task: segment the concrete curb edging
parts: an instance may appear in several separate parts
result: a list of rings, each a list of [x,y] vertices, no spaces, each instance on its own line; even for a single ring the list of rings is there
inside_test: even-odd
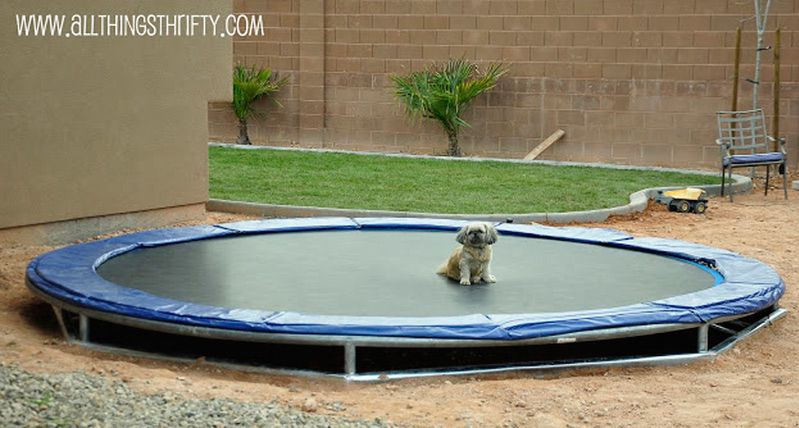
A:
[[[352,217],[392,217],[437,218],[500,222],[510,219],[518,223],[540,222],[562,224],[576,222],[604,222],[609,216],[630,214],[643,211],[647,208],[649,199],[654,199],[660,190],[671,190],[679,187],[663,187],[639,190],[630,195],[630,203],[622,206],[593,210],[555,213],[495,214],[457,214],[348,209],[269,204],[211,199],[206,203],[206,210],[269,217],[314,217],[329,216]],[[736,194],[751,190],[752,184],[748,177],[733,175],[736,182],[732,185]],[[696,186],[704,189],[711,195],[717,195],[720,191],[720,185]]]
[[[647,208],[649,200],[655,198],[659,191],[671,190],[681,187],[658,187],[639,190],[630,195],[628,204],[616,207],[593,210],[553,213],[495,214],[460,214],[411,212],[298,206],[211,199],[206,203],[206,210],[267,217],[314,217],[329,216],[352,217],[394,217],[439,218],[501,222],[511,219],[518,223],[540,222],[560,224],[575,222],[604,222],[609,216],[630,214],[643,211]],[[602,167],[622,169],[670,171],[708,175],[718,174],[703,171],[605,164],[549,161],[523,161],[511,159],[455,158],[432,156],[419,156],[403,154],[382,154],[319,149],[274,148],[263,146],[243,146],[214,143],[208,145],[253,150],[288,150],[356,154],[367,156],[413,157],[429,159],[440,159],[454,161],[496,161],[500,162],[570,166]],[[733,173],[733,185],[727,188],[735,194],[750,192],[753,186],[751,178]],[[720,195],[721,185],[705,185],[696,187],[706,190],[710,196]]]

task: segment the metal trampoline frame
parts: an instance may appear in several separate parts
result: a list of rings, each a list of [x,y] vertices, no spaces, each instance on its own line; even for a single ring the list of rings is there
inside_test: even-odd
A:
[[[711,358],[729,349],[738,341],[751,335],[783,317],[786,313],[773,298],[768,305],[741,313],[707,317],[700,322],[672,322],[593,329],[510,340],[382,336],[378,335],[328,334],[295,334],[278,332],[248,331],[143,318],[127,314],[108,312],[59,298],[43,290],[30,273],[26,281],[30,290],[51,306],[65,340],[93,349],[130,355],[190,362],[196,359],[137,350],[94,341],[93,327],[98,321],[115,325],[165,334],[221,341],[246,343],[256,347],[261,344],[312,346],[320,345],[344,349],[339,372],[327,373],[298,369],[276,368],[245,365],[227,361],[209,361],[223,366],[262,372],[295,375],[323,375],[354,381],[374,381],[436,375],[465,375],[499,373],[517,371],[564,369],[629,365],[674,364]],[[580,344],[592,344],[615,339],[626,339],[695,329],[693,351],[667,355],[647,356],[632,355],[619,358],[593,358],[525,364],[514,364],[503,367],[489,365],[468,367],[433,367],[409,370],[360,371],[358,361],[358,351],[368,348],[408,349],[421,348],[443,350],[462,348],[491,348]],[[420,223],[429,224],[431,220],[361,219],[360,224],[392,224],[397,227],[418,227]],[[453,227],[453,223],[434,221],[434,227]],[[113,251],[95,263],[94,267],[118,253]],[[784,286],[780,278],[776,298],[780,297]],[[711,332],[724,337],[711,343]],[[247,233],[258,233],[246,224]],[[514,224],[507,232],[520,229]],[[306,224],[318,224],[311,219]],[[740,323],[732,329],[730,323]]]

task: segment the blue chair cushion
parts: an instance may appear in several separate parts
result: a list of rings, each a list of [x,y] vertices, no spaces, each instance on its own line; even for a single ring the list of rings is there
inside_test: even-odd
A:
[[[785,156],[782,152],[770,152],[768,153],[747,154],[739,155],[734,155],[723,158],[723,164],[724,166],[744,164],[769,163],[778,163],[783,161]]]

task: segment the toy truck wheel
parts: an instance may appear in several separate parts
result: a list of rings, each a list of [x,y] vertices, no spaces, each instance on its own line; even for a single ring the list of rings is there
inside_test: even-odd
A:
[[[696,202],[693,208],[693,211],[698,214],[702,214],[706,211],[707,207],[706,203],[702,201],[697,201],[699,202]]]
[[[688,201],[682,200],[678,200],[680,201],[674,201],[674,206],[675,204],[676,211],[683,213],[689,212],[691,208],[690,204]]]

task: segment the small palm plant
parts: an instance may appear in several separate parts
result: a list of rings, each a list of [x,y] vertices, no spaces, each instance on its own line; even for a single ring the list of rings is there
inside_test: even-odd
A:
[[[407,113],[413,117],[433,118],[439,121],[445,130],[449,141],[448,154],[452,156],[462,156],[458,137],[461,126],[471,127],[460,115],[475,97],[493,88],[497,82],[508,70],[504,64],[489,64],[484,71],[479,70],[476,64],[463,59],[450,59],[447,63],[435,65],[423,71],[419,71],[404,75],[391,76],[394,86],[394,95],[403,103]]]
[[[233,110],[239,121],[239,136],[236,143],[247,145],[251,144],[248,133],[248,121],[251,117],[259,115],[253,105],[255,101],[262,97],[271,95],[276,92],[288,82],[287,76],[280,79],[273,75],[272,69],[267,68],[259,69],[254,66],[249,68],[241,65],[236,65],[234,69],[233,78]],[[274,101],[279,105],[281,103]]]

